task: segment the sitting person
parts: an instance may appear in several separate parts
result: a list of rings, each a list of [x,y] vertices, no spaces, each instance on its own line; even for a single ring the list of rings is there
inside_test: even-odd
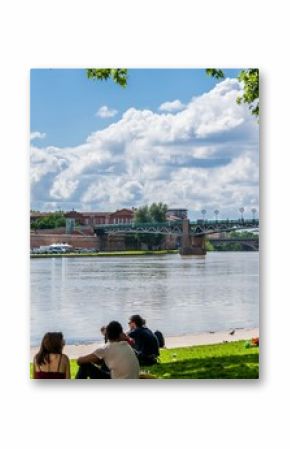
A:
[[[50,332],[45,334],[42,340],[39,352],[35,355],[33,363],[33,379],[71,379],[70,370],[70,362],[68,357],[61,353],[65,344],[62,332]]]
[[[145,320],[139,315],[132,315],[129,320],[130,331],[128,332],[128,336],[133,339],[134,342],[133,347],[137,355],[139,361],[141,365],[152,365],[157,363],[157,359],[159,355],[159,346],[158,341],[156,337],[152,331],[145,326]]]
[[[91,354],[78,358],[77,362],[79,366],[79,369],[75,379],[85,379],[89,378],[94,379],[134,379],[139,378],[139,363],[134,351],[127,342],[123,338],[123,330],[121,324],[116,321],[111,321],[106,328],[106,335],[108,342],[102,347],[97,349]],[[109,372],[95,365],[96,364],[102,366],[103,362],[108,367]]]
[[[120,339],[121,340],[127,341],[128,344],[132,346],[133,346],[134,343],[132,339],[128,336],[127,336],[125,332],[122,332]],[[106,332],[107,327],[106,326],[102,326],[100,330],[100,331],[104,338],[104,342],[107,343],[108,341],[107,335]]]

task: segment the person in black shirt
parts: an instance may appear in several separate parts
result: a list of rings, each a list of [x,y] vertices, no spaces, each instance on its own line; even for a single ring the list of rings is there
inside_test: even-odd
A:
[[[132,315],[129,320],[130,332],[129,330],[128,335],[133,341],[133,347],[136,353],[139,360],[140,365],[152,365],[157,363],[157,359],[159,355],[159,346],[157,338],[151,330],[145,326],[145,320],[139,315]]]

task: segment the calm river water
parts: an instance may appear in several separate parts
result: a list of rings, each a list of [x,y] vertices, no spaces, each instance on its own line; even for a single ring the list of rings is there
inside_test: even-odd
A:
[[[255,252],[212,252],[203,257],[182,257],[176,254],[160,256],[92,258],[56,258],[31,260],[31,346],[38,346],[45,331],[63,331],[67,344],[90,342],[101,340],[100,327],[112,320],[119,320],[126,330],[129,315],[138,313],[145,317],[150,328],[162,330],[166,336],[248,327],[258,327],[259,321],[259,254]]]

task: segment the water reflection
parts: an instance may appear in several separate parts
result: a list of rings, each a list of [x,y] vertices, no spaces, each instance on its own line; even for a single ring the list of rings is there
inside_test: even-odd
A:
[[[133,313],[140,313],[146,317],[149,327],[162,329],[166,335],[176,335],[237,327],[258,326],[258,253],[210,253],[205,257],[181,257],[177,255],[169,255],[157,257],[112,258],[38,259],[31,259],[31,345],[37,345],[43,333],[49,330],[63,330],[67,343],[93,341],[100,338],[99,328],[110,320],[117,319],[126,327],[129,315]]]

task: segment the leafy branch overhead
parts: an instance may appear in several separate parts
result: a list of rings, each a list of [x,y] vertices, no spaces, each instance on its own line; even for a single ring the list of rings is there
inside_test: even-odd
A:
[[[237,79],[243,83],[243,94],[236,99],[238,104],[244,103],[248,104],[252,114],[258,117],[259,115],[259,69],[246,69],[241,71]],[[219,69],[206,69],[206,72],[208,75],[217,79],[223,79],[224,75],[223,71]]]
[[[237,78],[239,81],[243,83],[243,94],[236,99],[238,104],[244,103],[249,105],[249,108],[252,114],[258,117],[259,115],[259,70],[255,68],[253,69],[245,69],[240,72]],[[99,80],[107,80],[111,78],[115,83],[124,88],[127,86],[128,74],[128,69],[114,69],[110,68],[102,69],[90,68],[86,70],[88,79]],[[209,68],[206,70],[206,74],[217,79],[223,79],[225,76],[223,70],[219,69]]]
[[[208,75],[217,79],[222,79],[224,78],[224,74],[222,70],[216,69],[206,69],[206,71],[207,75]]]
[[[124,88],[128,85],[127,84],[128,70],[126,69],[109,69],[111,68],[103,69],[90,68],[86,70],[87,72],[87,76],[89,79],[98,80],[107,80],[110,78],[117,84]]]

